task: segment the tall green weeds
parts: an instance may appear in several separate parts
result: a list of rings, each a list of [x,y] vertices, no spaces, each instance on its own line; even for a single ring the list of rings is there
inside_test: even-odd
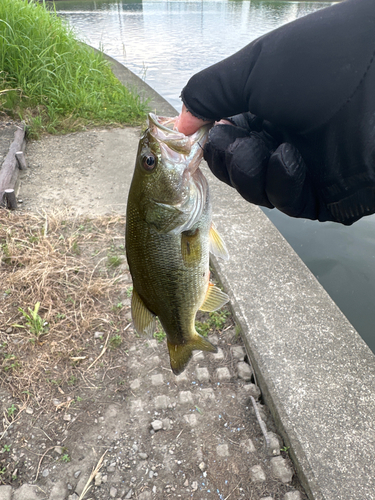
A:
[[[146,112],[146,105],[136,93],[132,93],[115,78],[105,58],[80,42],[64,20],[58,17],[56,13],[48,11],[45,5],[33,0],[0,0],[0,109],[7,114],[25,120],[34,136],[44,131],[52,133],[77,130],[85,126],[108,123],[136,124],[141,122]]]

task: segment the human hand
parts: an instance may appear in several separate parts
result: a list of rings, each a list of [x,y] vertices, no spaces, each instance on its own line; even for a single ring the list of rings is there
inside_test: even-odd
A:
[[[291,216],[352,224],[361,217],[375,212],[375,68],[375,11],[372,0],[347,0],[286,25],[253,42],[236,54],[193,76],[182,92],[183,102],[193,115],[215,122],[224,117],[231,117],[232,125],[218,124],[211,129],[205,148],[205,158],[214,174],[220,179],[237,189],[246,200],[259,205],[277,208]]]
[[[203,120],[194,116],[193,114],[188,111],[185,105],[183,105],[181,113],[175,123],[175,128],[180,132],[186,135],[190,135],[194,133],[201,127],[212,122],[209,120]]]

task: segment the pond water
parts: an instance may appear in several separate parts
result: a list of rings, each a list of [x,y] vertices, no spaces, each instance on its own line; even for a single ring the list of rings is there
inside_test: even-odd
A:
[[[181,107],[180,92],[191,75],[233,53],[254,39],[279,26],[318,9],[332,4],[334,2],[307,2],[244,0],[201,0],[144,1],[94,0],[76,1],[56,1],[56,10],[68,20],[83,41],[104,51],[125,65],[143,79],[179,111]],[[375,353],[375,306],[375,216],[366,217],[349,228],[331,223],[318,223],[313,221],[288,218],[278,211],[264,209],[265,212],[310,269],[370,347]]]

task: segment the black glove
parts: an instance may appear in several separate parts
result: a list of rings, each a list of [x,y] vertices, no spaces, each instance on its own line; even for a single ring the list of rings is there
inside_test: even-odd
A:
[[[206,120],[217,120],[230,115],[232,125],[219,124],[212,128],[205,149],[205,158],[214,174],[220,179],[236,188],[245,199],[253,203],[271,208],[276,207],[290,216],[351,224],[363,216],[375,213],[375,0],[348,0],[294,21],[256,40],[234,55],[195,75],[183,90],[182,98],[187,108],[193,115]]]
[[[262,126],[262,122],[248,112],[246,115],[238,115],[230,120],[233,125],[219,124],[210,131],[209,140],[205,146],[204,156],[214,174],[221,180],[234,187],[249,202],[270,208],[276,207],[290,216],[316,219],[318,215],[317,202],[312,183],[308,176],[307,168],[300,153],[291,143],[280,143],[280,133],[267,123]]]

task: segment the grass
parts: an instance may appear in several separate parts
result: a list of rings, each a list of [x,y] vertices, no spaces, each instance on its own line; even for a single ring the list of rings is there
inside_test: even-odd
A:
[[[37,302],[34,307],[34,309],[28,307],[28,313],[20,307],[19,310],[22,314],[25,319],[26,325],[20,325],[16,324],[12,326],[23,328],[29,330],[31,334],[36,337],[31,340],[39,339],[44,334],[48,332],[47,323],[39,316],[38,312],[40,307],[40,302]]]
[[[109,342],[110,348],[115,349],[119,347],[122,343],[122,339],[121,335],[116,334],[110,338]]]
[[[203,336],[207,338],[208,334],[216,333],[224,328],[228,318],[230,316],[230,312],[224,309],[219,311],[209,312],[207,320],[205,316],[205,322],[196,321],[195,326],[198,333]]]
[[[55,133],[63,133],[98,125],[138,124],[143,121],[147,110],[147,103],[143,102],[137,93],[131,92],[116,79],[103,55],[96,53],[78,40],[77,36],[64,20],[58,17],[55,11],[48,11],[44,2],[40,3],[34,0],[0,0],[0,110],[11,117],[24,120],[29,128],[29,132],[32,137],[38,137],[42,132]]]
[[[71,460],[70,456],[68,455],[70,454],[65,453],[65,454],[61,456],[61,461],[64,463],[69,463]]]
[[[8,417],[12,418],[13,419],[15,415],[16,411],[17,413],[17,408],[13,403],[10,408],[9,406],[8,410],[7,408],[7,413]]]
[[[70,216],[68,211],[58,211],[41,216],[29,213],[15,212],[0,209],[0,272],[3,290],[0,294],[1,311],[0,338],[0,384],[21,400],[45,401],[47,405],[53,405],[53,398],[62,394],[60,390],[72,395],[82,379],[87,380],[97,369],[98,363],[93,362],[102,351],[101,344],[94,336],[95,331],[103,331],[104,336],[109,338],[109,348],[99,361],[104,361],[105,369],[111,366],[112,352],[125,349],[133,336],[122,332],[129,323],[130,306],[112,307],[126,298],[131,281],[129,272],[110,268],[106,264],[106,256],[118,239],[124,237],[124,216],[116,215],[89,219]],[[13,417],[18,408],[14,405],[7,409],[8,417]],[[81,252],[78,256],[73,247],[75,240],[80,244]],[[93,258],[92,251],[96,248],[100,250]]]

